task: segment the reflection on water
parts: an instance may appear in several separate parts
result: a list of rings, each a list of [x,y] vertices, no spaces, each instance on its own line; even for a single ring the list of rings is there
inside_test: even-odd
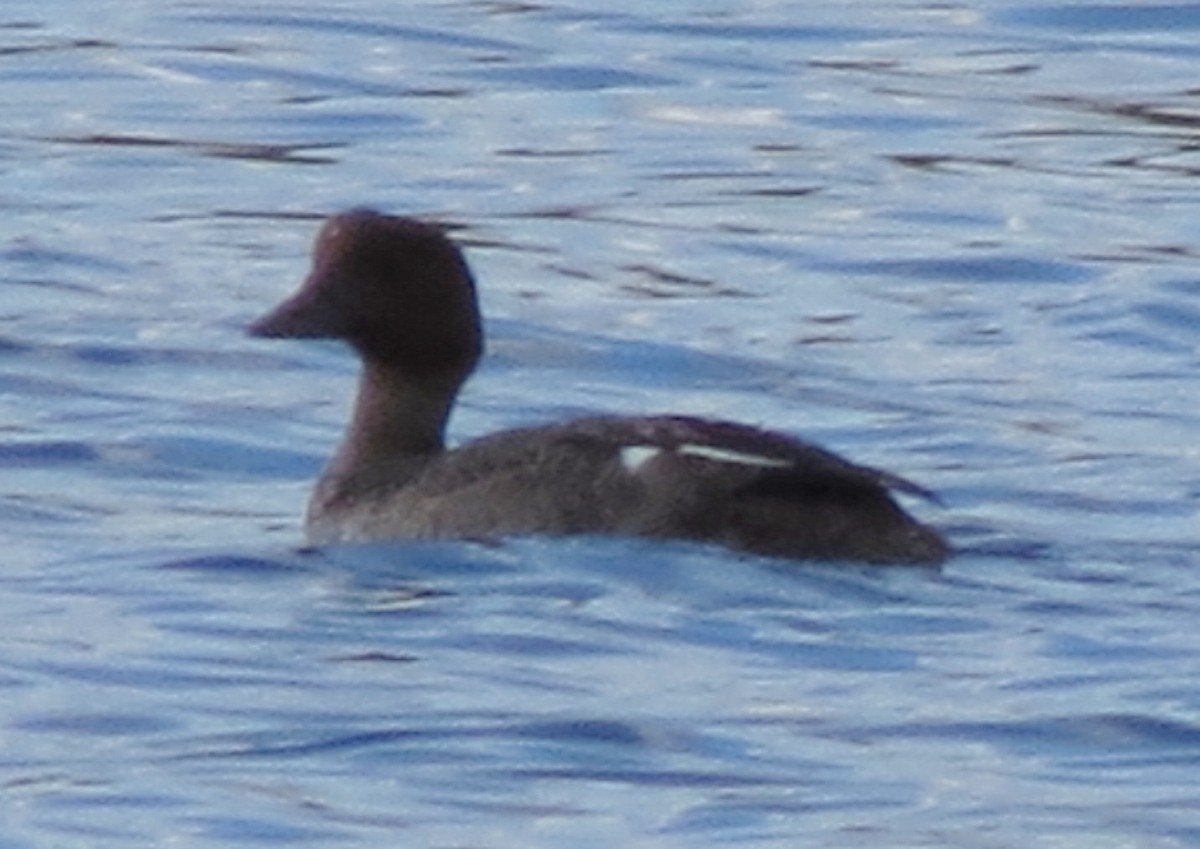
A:
[[[1193,845],[1200,680],[1196,644],[1197,364],[1195,11],[1188,5],[944,5],[411,3],[403,17],[373,1],[232,11],[215,3],[35,4],[16,0],[0,11],[3,327],[0,331],[0,523],[5,537],[0,782],[13,802],[4,846],[271,843],[572,846],[829,845],[935,846]],[[448,222],[472,253],[490,323],[490,357],[452,423],[456,435],[595,411],[712,413],[782,428],[932,485],[948,507],[915,506],[965,550],[941,572],[780,565],[687,546],[593,540],[296,551],[306,490],[340,430],[354,365],[336,346],[264,346],[242,336],[244,324],[295,286],[322,216],[360,204]]]

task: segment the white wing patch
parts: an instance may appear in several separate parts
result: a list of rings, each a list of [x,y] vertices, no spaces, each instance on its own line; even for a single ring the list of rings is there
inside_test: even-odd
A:
[[[760,468],[787,468],[793,465],[792,461],[751,453],[743,452],[711,445],[691,443],[686,443],[670,449],[649,445],[629,445],[621,449],[620,457],[623,467],[631,474],[638,474],[646,464],[650,462],[667,450],[672,450],[679,455],[695,457],[716,462]]]
[[[622,448],[620,454],[622,466],[631,474],[638,474],[642,467],[662,453],[662,449],[656,446],[642,445],[630,445]]]
[[[786,468],[794,465],[791,461],[757,454],[742,452],[711,445],[687,443],[678,447],[677,452],[681,454],[726,463],[764,468]]]

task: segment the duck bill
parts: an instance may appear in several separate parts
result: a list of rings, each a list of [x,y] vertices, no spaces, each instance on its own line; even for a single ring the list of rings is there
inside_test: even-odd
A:
[[[341,329],[336,322],[336,311],[321,303],[319,290],[306,286],[273,310],[250,325],[247,329],[248,334],[255,337],[276,338],[328,338],[340,336]]]

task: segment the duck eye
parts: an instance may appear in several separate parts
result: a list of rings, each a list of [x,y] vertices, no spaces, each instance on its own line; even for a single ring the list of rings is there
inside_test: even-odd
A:
[[[343,227],[342,223],[337,221],[330,221],[322,231],[318,240],[318,251],[322,250],[326,248],[342,235]]]

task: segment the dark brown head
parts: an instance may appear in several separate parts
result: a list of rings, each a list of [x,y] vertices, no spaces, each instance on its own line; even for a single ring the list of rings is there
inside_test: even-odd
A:
[[[457,374],[465,378],[482,354],[482,329],[473,279],[460,250],[439,227],[409,218],[390,216],[369,210],[355,210],[335,216],[326,223],[315,241],[312,270],[296,294],[248,328],[252,335],[264,337],[315,338],[342,338],[366,360],[399,369],[415,376]]]

